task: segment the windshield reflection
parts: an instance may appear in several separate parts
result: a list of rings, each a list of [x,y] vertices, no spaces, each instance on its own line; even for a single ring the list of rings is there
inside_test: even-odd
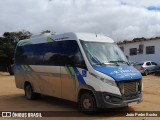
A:
[[[81,43],[87,57],[92,66],[114,66],[125,65],[129,65],[127,58],[125,57],[123,53],[118,46],[114,43],[98,42],[94,42],[82,41],[81,39]]]

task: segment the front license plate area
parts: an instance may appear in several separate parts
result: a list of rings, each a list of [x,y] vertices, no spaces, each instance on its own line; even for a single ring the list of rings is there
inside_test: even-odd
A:
[[[135,102],[128,103],[128,106],[132,106],[137,104],[137,101]]]

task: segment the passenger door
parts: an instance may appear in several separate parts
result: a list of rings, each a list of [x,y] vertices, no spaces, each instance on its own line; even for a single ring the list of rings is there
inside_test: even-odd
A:
[[[75,75],[73,67],[74,65],[74,60],[73,62],[74,56],[75,54],[78,46],[76,41],[70,40],[66,41],[62,41],[61,44],[61,73],[62,89],[62,98],[73,101],[77,100],[76,99],[76,80],[74,78]]]
[[[152,66],[152,70],[153,72],[157,70],[158,68],[157,63],[153,62],[151,62]]]
[[[76,101],[77,96],[78,84],[79,86],[78,76],[80,73],[78,72],[78,68],[80,68],[82,62],[84,62],[79,47],[76,40],[69,40],[67,41],[63,41],[62,43],[61,50],[62,48],[61,55],[61,73],[62,89],[62,98],[73,101]],[[84,63],[82,64],[85,65]]]
[[[152,70],[151,62],[147,62],[146,64],[146,68],[150,73]]]

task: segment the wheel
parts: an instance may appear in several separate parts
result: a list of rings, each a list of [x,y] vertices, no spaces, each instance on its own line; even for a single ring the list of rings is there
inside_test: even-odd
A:
[[[41,97],[41,94],[33,92],[32,86],[30,84],[26,84],[28,85],[25,85],[24,91],[25,89],[25,95],[26,99],[30,100],[35,99],[37,99]]]
[[[35,95],[32,88],[30,84],[27,84],[25,87],[25,95],[26,99],[30,100],[35,98]]]
[[[12,66],[9,70],[9,74],[12,75],[14,75],[14,71]]]
[[[9,71],[10,76],[11,75],[13,75],[15,74],[11,71]]]
[[[145,70],[144,73],[145,76],[147,76],[149,72],[148,70]]]
[[[96,112],[97,111],[97,107],[95,97],[94,98],[93,94],[89,93],[84,93],[80,95],[79,100],[79,109],[83,112],[87,114],[92,114]]]

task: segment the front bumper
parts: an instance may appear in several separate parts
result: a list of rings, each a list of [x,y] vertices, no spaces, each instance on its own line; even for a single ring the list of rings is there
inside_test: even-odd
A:
[[[133,103],[137,103],[137,104],[143,101],[143,98],[142,93],[136,95],[134,98],[130,99],[126,99],[122,96],[116,95],[111,93],[103,92],[96,92],[95,95],[98,109],[99,108],[115,108],[124,107],[128,106]]]

